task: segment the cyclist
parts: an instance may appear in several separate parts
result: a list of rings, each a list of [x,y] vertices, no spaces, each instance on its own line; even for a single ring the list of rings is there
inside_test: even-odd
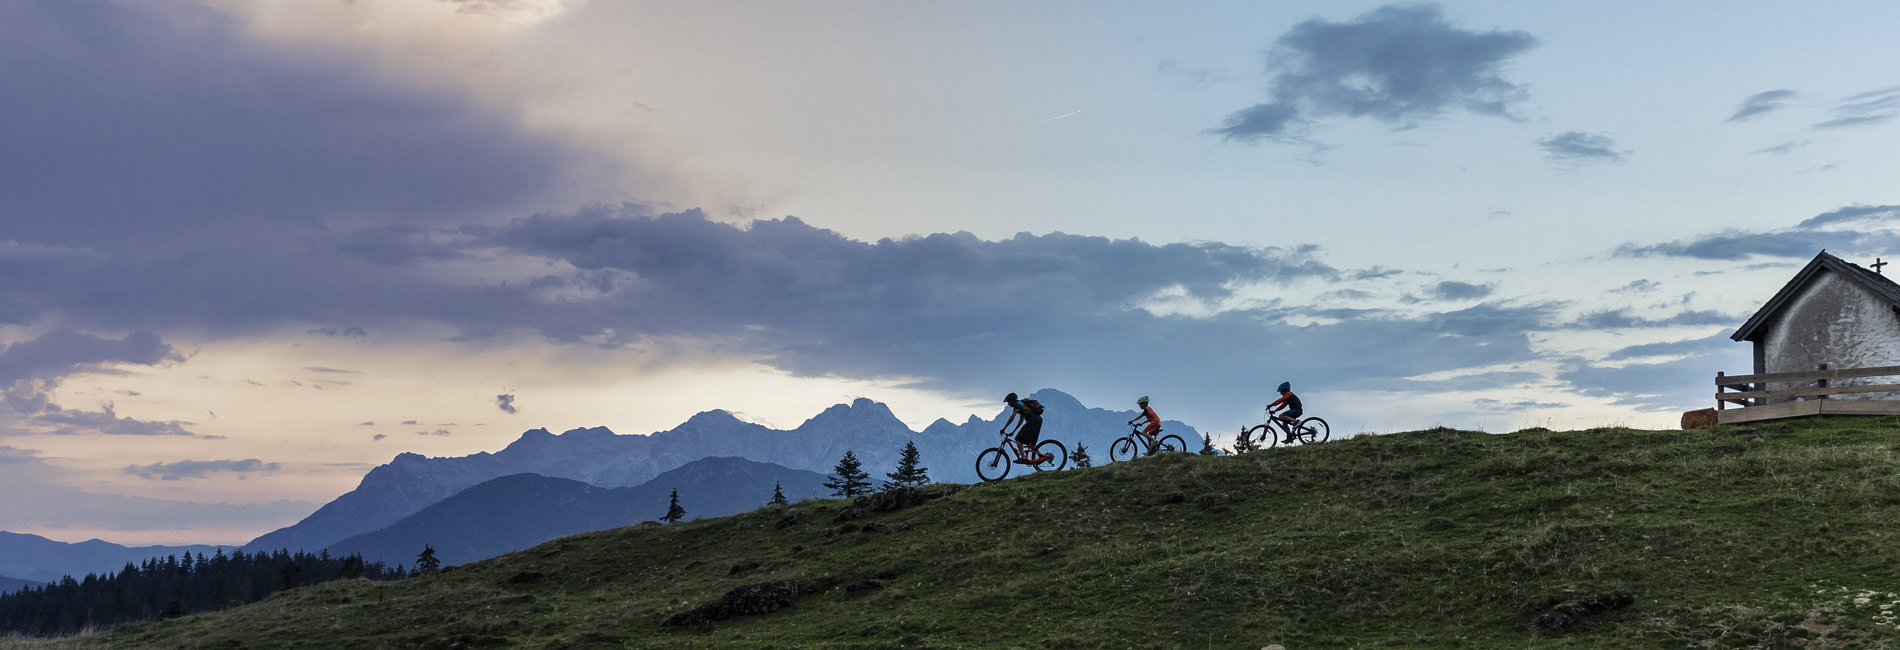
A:
[[[1024,457],[1017,459],[1018,463],[1034,465],[1054,459],[1052,455],[1039,453],[1035,449],[1042,425],[1041,407],[1032,400],[1025,402],[1019,399],[1017,393],[1011,392],[1006,395],[1003,402],[1011,408],[1011,413],[1002,430],[1006,435],[1010,425],[1020,416],[1022,421],[1016,435],[1017,442],[1026,452]]]
[[[1299,418],[1304,413],[1300,398],[1291,391],[1290,382],[1282,382],[1276,389],[1282,397],[1267,406],[1269,413],[1273,413],[1276,408],[1284,406],[1284,412],[1273,417],[1285,423],[1286,436],[1282,443],[1294,443],[1294,436]]]
[[[1141,415],[1127,423],[1132,426],[1145,420],[1145,426],[1141,432],[1148,440],[1149,453],[1152,454],[1156,436],[1161,429],[1160,420],[1149,404],[1149,396],[1141,396],[1136,402],[1141,410]]]

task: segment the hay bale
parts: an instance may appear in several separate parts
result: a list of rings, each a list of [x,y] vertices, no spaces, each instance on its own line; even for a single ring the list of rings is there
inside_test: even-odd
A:
[[[1681,428],[1686,431],[1715,426],[1718,422],[1718,417],[1715,408],[1703,408],[1684,412],[1681,419]]]

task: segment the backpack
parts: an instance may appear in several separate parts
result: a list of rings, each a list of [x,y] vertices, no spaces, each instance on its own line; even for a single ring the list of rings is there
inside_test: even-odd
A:
[[[1036,399],[1027,399],[1022,402],[1024,406],[1031,410],[1038,415],[1042,415],[1044,411],[1044,407]]]

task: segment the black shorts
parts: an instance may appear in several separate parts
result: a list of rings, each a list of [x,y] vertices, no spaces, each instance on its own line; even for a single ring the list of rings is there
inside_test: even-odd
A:
[[[1019,443],[1023,445],[1033,447],[1038,441],[1042,423],[1039,419],[1034,421],[1026,421],[1019,430],[1016,436]]]

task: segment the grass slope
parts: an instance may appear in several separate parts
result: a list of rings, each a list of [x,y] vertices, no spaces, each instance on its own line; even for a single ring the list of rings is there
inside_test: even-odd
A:
[[[776,509],[675,525],[588,533],[405,583],[342,582],[288,592],[244,608],[57,641],[15,641],[26,648],[444,648],[457,641],[476,648],[1172,648],[1523,647],[1528,648],[1889,647],[1900,634],[1888,605],[1900,599],[1900,419],[1837,418],[1685,432],[1528,430],[1507,435],[1438,430],[1358,438],[1236,457],[1171,456],[981,485],[927,504],[864,518],[889,530],[825,535],[843,501],[800,502],[807,523],[778,529]],[[779,580],[829,586],[773,613],[684,628],[661,625],[668,616],[713,601],[737,586]],[[1542,597],[1626,591],[1635,604],[1591,617],[1561,637],[1540,631],[1520,607]],[[894,576],[883,589],[850,591],[845,585],[876,575]],[[545,580],[515,584],[523,573],[542,573]],[[760,568],[729,575],[751,560]]]

